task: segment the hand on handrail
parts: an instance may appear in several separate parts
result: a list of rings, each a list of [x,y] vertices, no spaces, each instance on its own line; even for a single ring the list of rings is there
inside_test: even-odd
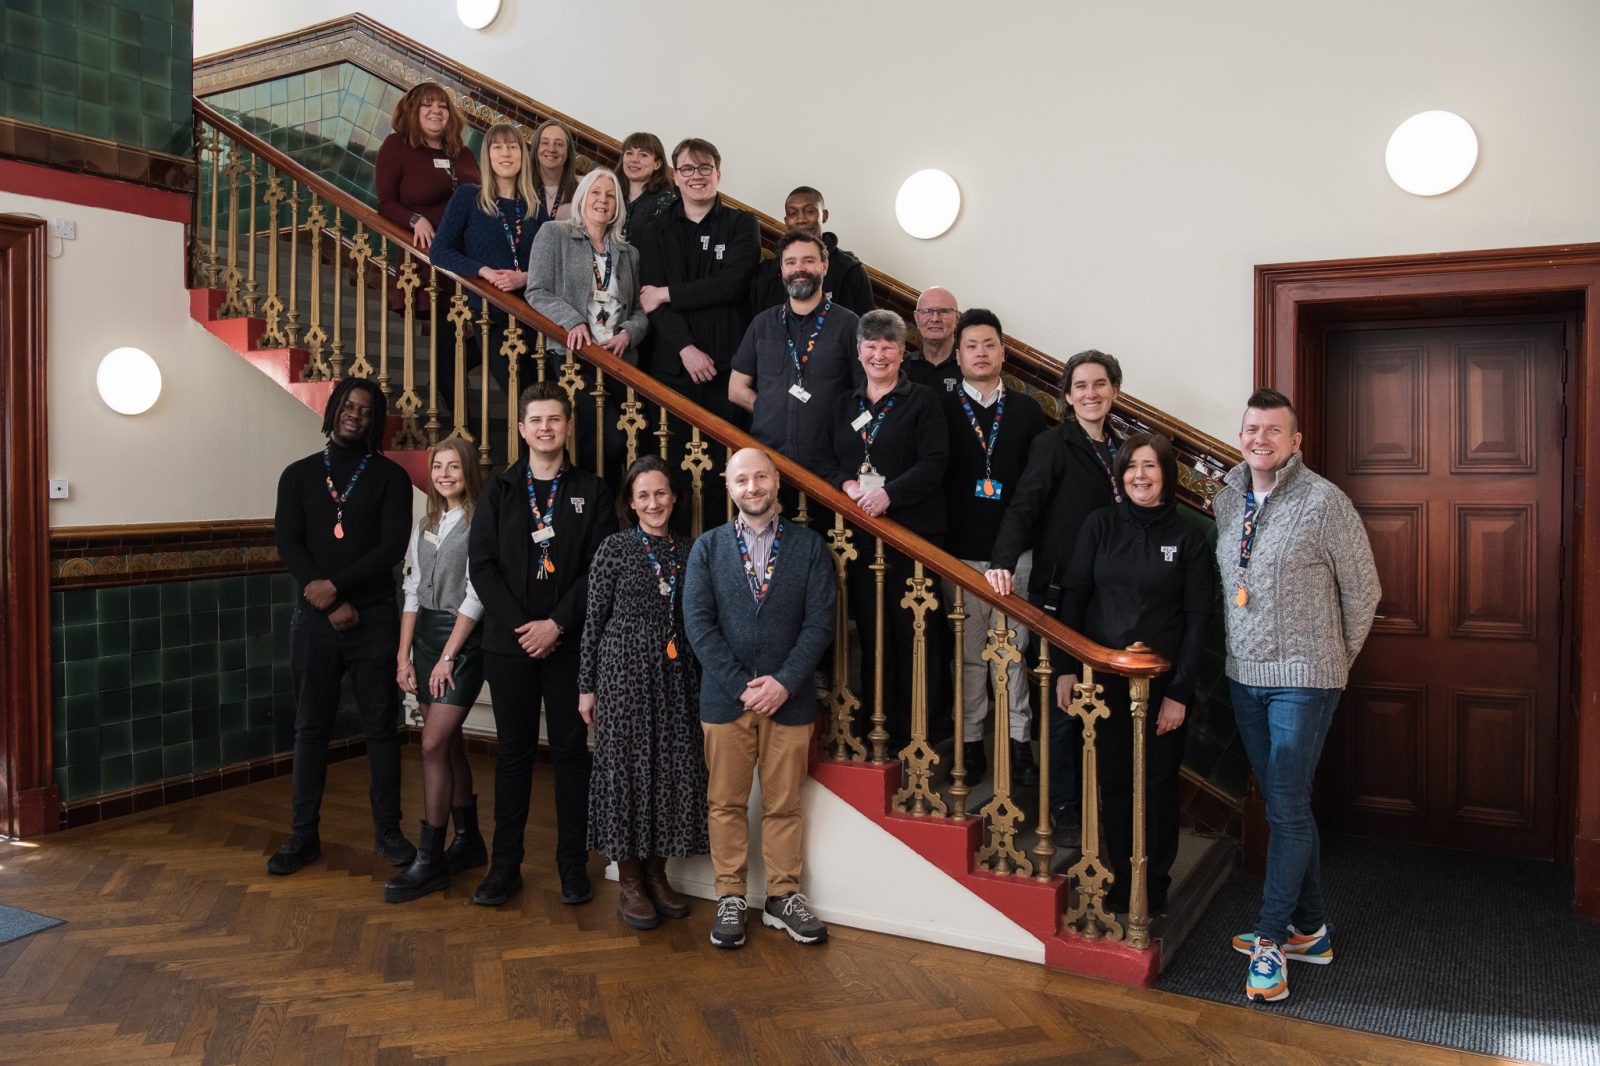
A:
[[[565,341],[565,345],[569,350],[578,351],[589,344],[593,343],[591,334],[586,324],[579,324],[568,331]]]
[[[433,240],[435,233],[435,229],[427,219],[419,214],[416,221],[411,228],[413,236],[413,243],[419,251],[426,252]]]
[[[985,577],[992,589],[999,595],[1012,595],[1015,590],[1012,570],[997,568],[985,571]]]
[[[525,289],[527,276],[526,272],[512,269],[496,269],[488,267],[481,267],[478,273],[479,277],[503,291],[519,293]]]

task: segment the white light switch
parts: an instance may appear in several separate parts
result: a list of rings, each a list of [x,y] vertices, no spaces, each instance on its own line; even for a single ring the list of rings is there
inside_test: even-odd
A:
[[[48,483],[48,493],[50,499],[67,499],[69,496],[69,484],[67,479],[50,479]]]

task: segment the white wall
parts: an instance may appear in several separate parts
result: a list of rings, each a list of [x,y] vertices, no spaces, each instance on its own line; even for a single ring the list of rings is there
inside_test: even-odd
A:
[[[1014,335],[1060,356],[1094,345],[1123,357],[1129,391],[1228,440],[1236,431],[1238,407],[1251,382],[1252,267],[1255,263],[1599,241],[1600,69],[1591,52],[1600,35],[1600,5],[1590,0],[1352,0],[1346,3],[1030,0],[981,5],[821,0],[803,7],[706,0],[694,5],[507,2],[489,31],[466,31],[439,0],[363,0],[363,13],[614,136],[651,128],[670,146],[685,134],[708,136],[723,150],[725,190],[774,214],[788,189],[804,182],[824,189],[843,245],[912,285],[950,284],[964,305],[991,305]],[[1414,198],[1391,185],[1382,166],[1386,139],[1404,117],[1434,107],[1458,111],[1476,127],[1483,148],[1476,172],[1457,192],[1435,199]],[[252,5],[197,0],[195,53],[204,54],[323,21],[337,10],[311,0]],[[949,169],[964,190],[963,215],[944,239],[921,243],[898,232],[891,206],[900,180],[926,165]],[[694,11],[692,26],[666,13]]]
[[[277,478],[284,465],[318,447],[320,418],[191,319],[184,277],[184,225],[68,203],[0,192],[0,212],[73,219],[78,227],[75,241],[50,240],[47,282],[49,477],[69,479],[71,497],[50,502],[51,527],[261,518],[273,515]],[[101,402],[95,384],[97,365],[109,350],[126,344],[149,352],[161,368],[164,388],[154,408],[138,417],[118,415]]]

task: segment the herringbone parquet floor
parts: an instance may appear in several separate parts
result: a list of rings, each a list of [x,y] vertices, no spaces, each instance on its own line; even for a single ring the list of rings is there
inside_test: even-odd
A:
[[[601,881],[593,904],[563,907],[544,859],[551,852],[548,767],[538,770],[526,890],[498,911],[469,905],[476,876],[464,877],[446,894],[399,907],[382,904],[380,887],[390,870],[371,852],[364,761],[333,765],[324,816],[324,861],[291,878],[268,878],[263,861],[279,842],[289,806],[286,777],[25,844],[0,843],[0,901],[66,919],[67,924],[0,947],[0,1061],[42,1065],[163,1061],[202,1063],[1082,1063],[1482,1063],[1473,1056],[1284,1019],[1267,1010],[1227,1007],[1047,972],[1042,967],[836,927],[827,946],[802,947],[754,925],[745,949],[721,953],[707,943],[710,906],[646,934],[630,931],[614,913],[615,886]],[[408,811],[419,811],[414,747],[407,752]],[[479,787],[487,794],[492,768],[478,759]]]

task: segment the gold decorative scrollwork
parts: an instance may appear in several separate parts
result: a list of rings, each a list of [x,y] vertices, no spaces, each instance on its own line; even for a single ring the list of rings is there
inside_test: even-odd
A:
[[[925,816],[930,810],[943,817],[948,811],[945,801],[932,786],[934,767],[942,760],[928,743],[927,638],[927,615],[940,605],[933,588],[935,579],[925,576],[923,562],[915,561],[913,576],[907,580],[908,590],[900,601],[900,606],[911,611],[913,616],[912,703],[911,742],[899,753],[906,768],[906,782],[894,798],[895,807],[916,816]]]
[[[349,371],[351,377],[368,378],[374,374],[374,368],[367,356],[367,297],[366,274],[368,262],[373,254],[369,233],[363,223],[358,222],[350,253],[355,265],[355,357]]]
[[[1104,907],[1108,887],[1115,877],[1100,859],[1099,819],[1097,799],[1099,794],[1096,749],[1096,723],[1110,717],[1110,708],[1099,698],[1104,689],[1094,682],[1093,668],[1084,666],[1069,713],[1081,722],[1083,736],[1081,809],[1083,820],[1081,857],[1067,873],[1077,888],[1077,900],[1064,916],[1063,923],[1070,926],[1082,921],[1081,933],[1087,939],[1122,939],[1123,927]]]
[[[836,515],[834,527],[827,534],[828,547],[834,562],[836,583],[835,636],[833,655],[832,684],[826,698],[828,709],[822,741],[823,749],[832,749],[832,758],[839,760],[864,761],[867,756],[866,748],[854,733],[854,716],[862,704],[849,686],[849,655],[848,642],[845,638],[848,622],[848,598],[846,593],[848,564],[859,556],[853,542],[853,531],[847,527],[842,516]]]
[[[639,401],[633,388],[629,386],[626,390],[626,399],[621,405],[622,413],[617,422],[617,428],[624,433],[626,442],[626,461],[629,466],[638,458],[638,434],[647,428],[648,424],[643,414],[643,403]]]
[[[994,796],[980,811],[986,822],[986,841],[975,856],[975,863],[982,864],[992,860],[992,870],[997,874],[1031,875],[1034,865],[1016,846],[1016,834],[1025,814],[1011,799],[1008,669],[1023,658],[1015,643],[1016,630],[1010,626],[1005,613],[996,611],[982,658],[993,666],[992,674],[994,690]]]
[[[688,472],[691,480],[692,518],[691,528],[693,536],[698,537],[703,531],[703,474],[712,468],[708,445],[702,438],[699,427],[693,427],[690,440],[686,447],[684,457],[680,464],[682,469]]]

